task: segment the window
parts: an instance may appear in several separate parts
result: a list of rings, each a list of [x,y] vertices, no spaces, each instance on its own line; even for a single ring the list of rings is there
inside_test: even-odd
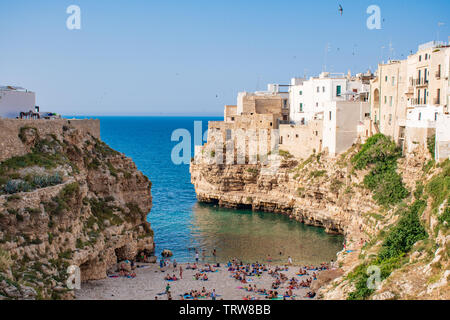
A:
[[[287,101],[285,98],[283,101],[283,107],[286,108],[287,108]]]
[[[390,95],[389,102],[390,107],[394,106],[393,105],[393,97],[391,96]]]
[[[322,87],[322,92],[325,92],[325,86]]]
[[[332,113],[330,110],[329,115],[329,119],[331,122],[332,118]]]
[[[392,123],[392,114],[389,114],[389,125],[393,124]]]
[[[321,92],[320,91],[320,87],[317,87],[317,93]]]
[[[384,104],[387,104],[387,96],[384,96]]]
[[[395,86],[395,78],[393,75],[392,80],[392,86]]]
[[[303,112],[303,103],[300,103],[300,110],[299,108],[300,111],[298,112]]]
[[[419,62],[422,61],[422,57],[423,56],[419,55]]]
[[[299,91],[299,95],[302,95],[302,91]]]
[[[421,117],[421,113],[419,113],[418,119],[420,122],[422,118]]]
[[[388,82],[388,76],[385,76],[385,82]]]
[[[339,97],[341,96],[341,85],[338,85],[336,88],[336,96]]]
[[[227,129],[226,132],[226,139],[227,141],[231,140],[232,132],[230,129]]]
[[[318,101],[317,103],[316,101],[316,107],[320,106],[319,105]]]
[[[436,112],[435,115],[435,121],[437,121],[438,116],[438,112]]]

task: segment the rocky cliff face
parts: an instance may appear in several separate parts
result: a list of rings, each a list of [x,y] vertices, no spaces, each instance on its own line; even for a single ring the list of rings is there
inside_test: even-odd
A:
[[[105,278],[107,270],[115,265],[118,260],[133,259],[141,252],[152,253],[154,249],[153,232],[146,218],[152,206],[151,183],[136,167],[132,160],[113,150],[92,135],[67,124],[48,134],[45,128],[24,126],[16,134],[16,140],[29,152],[8,159],[0,163],[0,299],[44,299],[48,298],[61,299],[73,297],[73,292],[67,289],[67,268],[72,265],[80,267],[82,280]]]
[[[369,169],[355,170],[351,160],[360,149],[360,146],[355,146],[337,159],[327,158],[324,154],[314,155],[307,159],[296,159],[286,152],[281,152],[279,160],[274,155],[267,165],[216,165],[213,157],[215,153],[210,150],[213,146],[207,144],[196,156],[191,164],[192,183],[194,184],[199,201],[231,208],[246,208],[284,214],[295,220],[311,225],[325,228],[327,232],[344,234],[346,241],[346,248],[338,253],[338,263],[341,269],[334,278],[321,282],[319,296],[325,299],[346,299],[355,288],[356,282],[348,276],[359,266],[378,253],[383,242],[385,235],[399,220],[398,207],[382,207],[374,200],[373,193],[364,186],[364,177],[369,173]],[[448,298],[448,290],[441,292],[447,283],[448,271],[448,230],[433,232],[439,212],[434,214],[434,224],[424,217],[431,214],[428,206],[422,217],[422,222],[430,233],[425,246],[430,254],[423,254],[422,241],[417,244],[422,253],[415,253],[415,247],[410,255],[416,257],[421,256],[415,266],[420,272],[405,275],[406,265],[400,267],[389,276],[375,292],[371,292],[371,298],[404,298],[408,297],[429,298]],[[412,192],[420,180],[425,184],[435,176],[441,174],[443,169],[430,160],[430,156],[427,150],[421,150],[398,161],[398,171],[403,177],[404,184]],[[434,259],[439,262],[439,268],[431,272],[428,263]],[[407,208],[415,199],[411,194],[401,205]],[[274,161],[280,163],[279,170],[268,170]],[[424,164],[434,167],[426,173]],[[435,246],[441,248],[439,252],[432,251]],[[446,199],[442,205],[446,206]],[[391,281],[395,281],[395,287]]]

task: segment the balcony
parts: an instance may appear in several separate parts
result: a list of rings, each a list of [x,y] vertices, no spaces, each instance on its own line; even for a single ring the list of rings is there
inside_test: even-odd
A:
[[[414,87],[421,87],[428,86],[429,81],[427,80],[429,79],[421,78],[419,79],[411,79],[411,85]]]
[[[411,100],[411,104],[414,105],[426,105],[426,102],[424,98],[414,98],[412,99]]]

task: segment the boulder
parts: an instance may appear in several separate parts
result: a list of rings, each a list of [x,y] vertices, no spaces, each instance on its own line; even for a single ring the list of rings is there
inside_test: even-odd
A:
[[[165,249],[161,254],[161,256],[167,258],[167,257],[171,257],[173,256],[173,252],[170,250]]]

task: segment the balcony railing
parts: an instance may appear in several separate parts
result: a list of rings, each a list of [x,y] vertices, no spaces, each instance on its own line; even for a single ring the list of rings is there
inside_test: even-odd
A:
[[[412,104],[415,105],[424,105],[426,104],[426,100],[423,98],[416,98],[412,99]]]
[[[411,79],[411,85],[414,86],[427,86],[429,82],[428,79],[422,78],[418,79]]]

